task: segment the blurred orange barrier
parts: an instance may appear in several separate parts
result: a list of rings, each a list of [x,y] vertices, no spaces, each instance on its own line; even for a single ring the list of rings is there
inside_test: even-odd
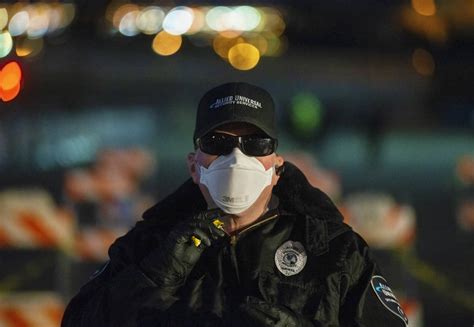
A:
[[[5,327],[28,327],[32,326],[51,327],[55,327],[60,326],[61,321],[65,307],[64,303],[57,294],[48,292],[29,292],[27,293],[16,293],[0,298],[0,326]]]
[[[108,249],[117,238],[125,234],[129,230],[125,229],[114,229],[92,228],[87,228],[78,233],[76,240],[75,254],[84,260],[99,261],[106,261],[108,258]]]
[[[373,249],[390,249],[402,247],[408,247],[412,245],[416,235],[416,217],[414,209],[409,205],[397,203],[393,197],[387,194],[381,193],[356,193],[348,196],[344,201],[341,210],[345,218],[345,222],[352,226],[356,232],[360,233],[362,236]]]
[[[423,326],[423,312],[421,303],[417,300],[400,297],[400,304],[407,317],[409,321],[409,326],[412,327],[419,327]]]
[[[40,190],[12,190],[0,192],[0,247],[36,248],[39,247],[57,247],[66,248],[72,243],[74,226],[72,216],[66,212],[58,209],[53,200],[47,192]]]

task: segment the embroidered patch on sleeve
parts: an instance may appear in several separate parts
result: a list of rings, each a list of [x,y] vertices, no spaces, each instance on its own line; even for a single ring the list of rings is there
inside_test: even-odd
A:
[[[371,280],[371,284],[372,288],[380,302],[382,303],[385,308],[398,317],[404,321],[406,327],[408,325],[408,320],[405,314],[393,292],[389,286],[387,282],[382,276],[378,275],[374,275]]]

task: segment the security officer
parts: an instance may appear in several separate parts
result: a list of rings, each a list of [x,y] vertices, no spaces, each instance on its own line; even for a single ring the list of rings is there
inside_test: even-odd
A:
[[[264,89],[245,83],[227,83],[205,93],[199,104],[194,136],[195,152],[188,155],[187,160],[191,178],[165,199],[145,212],[142,220],[128,233],[116,241],[109,250],[110,261],[97,272],[68,305],[62,323],[64,327],[122,326],[407,326],[408,321],[398,301],[374,262],[363,239],[342,222],[343,218],[327,196],[319,190],[311,187],[300,170],[276,154],[277,138],[273,99]]]

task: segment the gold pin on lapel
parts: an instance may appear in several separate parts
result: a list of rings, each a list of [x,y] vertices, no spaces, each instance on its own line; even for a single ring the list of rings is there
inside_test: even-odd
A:
[[[193,236],[195,235],[191,236],[191,239],[196,247],[199,247],[200,243],[201,245],[201,240],[195,236]]]

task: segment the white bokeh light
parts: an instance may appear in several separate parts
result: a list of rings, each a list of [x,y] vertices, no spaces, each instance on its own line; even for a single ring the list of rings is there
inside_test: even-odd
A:
[[[234,13],[238,18],[238,26],[236,26],[238,30],[246,31],[250,31],[256,28],[260,24],[261,20],[261,16],[259,12],[256,8],[249,6],[241,6],[234,9]]]
[[[18,36],[23,34],[27,31],[29,24],[29,16],[27,12],[25,11],[19,11],[11,18],[8,27],[9,33],[10,31],[11,36]]]
[[[137,18],[136,24],[139,29],[145,34],[152,35],[150,34],[155,34],[161,29],[161,25],[165,16],[164,11],[160,7],[154,6],[150,6],[152,7],[147,7],[143,9],[140,13]]]
[[[206,17],[206,22],[209,27],[213,30],[218,31],[222,31],[226,30],[229,24],[230,23],[226,21],[228,14],[229,16],[232,12],[232,8],[222,6],[218,6],[211,9],[207,12]]]
[[[191,8],[180,6],[182,7],[177,7],[171,10],[166,16],[163,22],[163,29],[168,33],[174,35],[181,35],[185,33],[189,30],[192,25],[194,16],[193,10]]]
[[[43,37],[47,33],[49,25],[49,20],[50,20],[49,16],[50,8],[46,7],[41,8],[39,7],[29,6],[29,17],[30,17],[28,26],[26,32],[29,38],[35,39]]]
[[[136,24],[137,18],[139,14],[139,11],[135,10],[127,13],[122,18],[119,25],[119,29],[120,33],[124,35],[129,37],[137,35],[140,32]]]

